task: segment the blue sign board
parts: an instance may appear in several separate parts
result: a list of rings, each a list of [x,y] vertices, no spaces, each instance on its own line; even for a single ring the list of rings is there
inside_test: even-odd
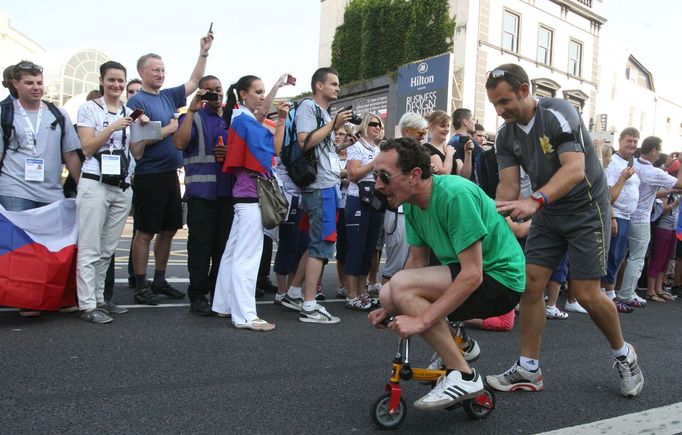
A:
[[[450,52],[423,61],[415,62],[399,68],[398,73],[398,118],[407,112],[416,112],[425,115],[435,110],[447,110],[447,102],[449,87],[451,56]]]

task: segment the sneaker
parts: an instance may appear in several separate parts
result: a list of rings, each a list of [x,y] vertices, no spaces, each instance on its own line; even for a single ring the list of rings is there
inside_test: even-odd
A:
[[[527,391],[539,391],[544,390],[543,379],[540,368],[535,372],[531,372],[522,367],[517,360],[512,367],[503,373],[498,375],[490,375],[486,376],[486,382],[493,388],[500,391],[514,391],[518,390]]]
[[[644,379],[637,361],[637,356],[634,348],[629,344],[627,344],[629,351],[627,356],[615,358],[613,367],[618,369],[620,377],[620,386],[622,393],[625,397],[637,396],[641,391],[644,383]]]
[[[337,298],[344,298],[344,300],[347,296],[347,291],[346,287],[339,287],[337,288],[337,292],[336,294]]]
[[[571,302],[567,301],[564,306],[564,310],[567,312],[574,312],[578,313],[587,314],[587,312],[579,303],[576,298],[575,302]]]
[[[621,300],[622,303],[630,307],[635,308],[640,308],[645,307],[646,303],[647,302],[641,302],[635,297],[631,298],[633,299],[627,300]]]
[[[134,299],[138,304],[153,305],[158,305],[160,301],[158,295],[151,291],[150,287],[146,287],[134,293]]]
[[[368,292],[373,295],[378,295],[382,285],[380,282],[376,282],[372,284],[369,284],[367,287],[367,292]]]
[[[630,313],[635,310],[634,309],[621,301],[618,297],[612,299],[619,313]]]
[[[677,295],[672,293],[670,290],[666,289],[664,289],[662,293],[662,297],[667,300],[675,300],[679,297]]]
[[[302,308],[303,302],[303,298],[294,298],[290,297],[287,293],[282,297],[281,301],[281,305],[285,307],[296,311],[300,311]]]
[[[190,300],[190,313],[200,316],[206,316],[204,317],[212,316],[213,314],[211,306],[208,303],[207,299],[203,297],[197,297],[197,298]]]
[[[130,278],[129,276],[128,281],[128,287],[131,289],[136,289],[136,282],[135,278]],[[147,279],[145,282],[145,287],[147,287],[151,286],[152,282],[151,280]]]
[[[162,284],[156,286],[153,282],[150,286],[151,291],[157,294],[162,294],[172,299],[183,299],[186,294],[173,288],[165,279]]]
[[[366,311],[370,310],[372,307],[371,303],[365,301],[359,297],[353,298],[346,298],[345,308],[353,310]]]
[[[452,370],[447,376],[440,377],[435,387],[426,395],[414,403],[415,408],[423,410],[437,410],[449,407],[464,400],[476,397],[484,391],[484,385],[481,376],[474,370],[474,379],[470,381],[462,379],[462,373],[456,370]]]
[[[309,311],[301,308],[300,313],[299,320],[303,322],[309,323],[332,324],[336,324],[340,322],[340,318],[333,316],[320,304],[316,304],[316,306],[313,310]]]
[[[285,297],[286,293],[276,293],[274,297],[273,303],[276,305],[283,305],[282,303],[282,299]]]
[[[645,299],[641,297],[637,294],[635,292],[633,299],[635,299],[641,303],[642,303],[645,307],[647,303],[646,299]]]
[[[104,324],[109,323],[114,320],[101,310],[99,309],[95,309],[90,311],[84,311],[81,315],[81,319],[92,323],[99,324]]]
[[[114,303],[110,301],[106,301],[97,305],[97,308],[106,314],[120,314],[127,313],[128,309],[120,307],[114,304]]]
[[[377,298],[373,298],[368,292],[367,292],[360,294],[358,297],[365,302],[370,304],[372,308],[377,308],[380,304],[379,300]]]
[[[326,298],[326,297],[322,291],[322,288],[319,284],[316,288],[315,299],[318,300],[325,300]]]
[[[564,319],[568,318],[569,315],[565,312],[562,311],[555,306],[546,306],[546,318],[549,319]]]
[[[79,310],[79,307],[77,306],[67,306],[59,308],[59,312],[61,314],[67,314],[75,312]]]

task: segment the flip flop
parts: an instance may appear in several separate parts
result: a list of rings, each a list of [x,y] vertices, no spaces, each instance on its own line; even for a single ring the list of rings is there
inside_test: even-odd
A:
[[[276,325],[259,318],[256,318],[249,322],[241,324],[234,323],[235,328],[242,329],[247,329],[255,331],[265,331],[263,332],[271,331],[275,329]]]
[[[676,299],[674,298],[673,298],[671,294],[667,294],[666,292],[662,292],[657,294],[658,297],[666,301],[673,301]]]

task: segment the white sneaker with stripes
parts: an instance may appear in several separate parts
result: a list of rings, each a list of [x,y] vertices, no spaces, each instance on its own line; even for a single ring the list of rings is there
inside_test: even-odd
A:
[[[458,371],[454,370],[446,376],[442,376],[438,381],[435,387],[426,395],[414,403],[415,408],[423,410],[437,410],[449,407],[464,400],[473,398],[484,392],[484,385],[481,376],[473,369],[474,379],[469,381],[462,379],[462,373]]]

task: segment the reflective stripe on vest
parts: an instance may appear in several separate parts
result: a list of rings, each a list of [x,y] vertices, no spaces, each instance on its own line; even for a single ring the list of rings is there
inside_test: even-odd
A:
[[[198,155],[191,157],[183,157],[183,165],[195,164],[208,163],[215,163],[215,157],[212,155],[207,156],[206,153],[205,140],[204,136],[203,125],[199,113],[196,113],[193,119],[195,125],[197,130],[198,150]]]
[[[194,175],[190,176],[185,176],[184,181],[186,185],[188,184],[200,182],[211,182],[216,183],[217,179],[216,175]]]

